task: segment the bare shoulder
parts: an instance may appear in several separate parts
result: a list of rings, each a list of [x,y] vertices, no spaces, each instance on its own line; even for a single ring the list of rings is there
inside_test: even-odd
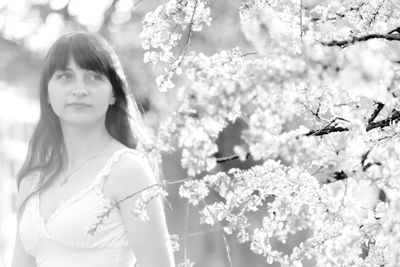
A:
[[[133,151],[133,153],[126,153],[122,154],[112,168],[109,175],[108,181],[109,187],[112,193],[114,200],[119,200],[135,192],[157,183],[152,169],[148,161],[144,155],[138,152]]]
[[[27,176],[23,177],[23,178],[20,183],[19,186],[17,193],[16,204],[18,210],[20,206],[25,199],[29,194],[31,191],[34,181],[36,174],[37,173],[29,173]]]

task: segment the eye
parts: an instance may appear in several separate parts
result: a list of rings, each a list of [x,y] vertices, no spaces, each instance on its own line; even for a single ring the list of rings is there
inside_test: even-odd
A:
[[[61,80],[66,80],[70,78],[71,78],[72,74],[71,76],[71,73],[67,72],[61,72],[56,74],[56,79]]]
[[[101,74],[94,72],[90,72],[88,75],[89,80],[98,81],[99,81],[103,80],[103,76]]]

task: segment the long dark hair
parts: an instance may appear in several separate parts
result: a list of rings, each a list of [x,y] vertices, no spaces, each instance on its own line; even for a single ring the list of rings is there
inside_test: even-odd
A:
[[[21,182],[27,175],[36,171],[40,171],[40,187],[31,193],[23,202],[18,211],[19,216],[28,199],[33,195],[41,191],[50,185],[52,180],[61,170],[63,166],[63,155],[66,150],[61,127],[59,119],[48,102],[48,83],[54,73],[58,70],[65,70],[71,57],[80,68],[94,71],[105,75],[109,80],[112,86],[116,104],[110,105],[106,113],[105,126],[111,136],[129,148],[137,148],[138,144],[146,137],[146,131],[135,101],[130,93],[122,68],[114,51],[107,41],[95,33],[83,32],[75,32],[64,35],[57,40],[50,49],[45,59],[44,65],[39,84],[40,117],[29,143],[26,158],[21,168],[17,174],[17,183],[18,189]],[[44,181],[45,176],[49,177]]]

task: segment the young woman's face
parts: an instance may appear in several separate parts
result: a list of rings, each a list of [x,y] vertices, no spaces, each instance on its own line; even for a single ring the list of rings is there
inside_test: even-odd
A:
[[[62,123],[82,124],[95,123],[95,122],[104,123],[106,112],[110,104],[115,102],[111,83],[105,75],[93,71],[80,68],[71,58],[65,70],[59,70],[55,72],[49,81],[48,88],[49,102]]]

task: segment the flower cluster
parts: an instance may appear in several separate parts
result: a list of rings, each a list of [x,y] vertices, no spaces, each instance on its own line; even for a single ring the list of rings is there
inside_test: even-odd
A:
[[[400,151],[399,141],[400,123],[399,99],[400,95],[399,37],[400,10],[396,1],[290,0],[279,1],[247,0],[238,8],[243,35],[256,52],[246,54],[244,48],[235,48],[208,55],[194,51],[186,53],[187,41],[180,53],[172,52],[182,38],[182,30],[192,31],[210,23],[209,10],[204,1],[183,1],[170,1],[147,15],[144,21],[143,42],[146,51],[145,61],[152,64],[167,63],[164,75],[157,78],[158,87],[166,89],[173,87],[172,76],[183,73],[186,77],[185,83],[177,89],[178,105],[176,112],[159,128],[156,141],[162,151],[169,152],[180,146],[182,150],[181,165],[186,168],[189,177],[180,188],[179,194],[191,204],[199,207],[200,222],[223,230],[224,234],[235,235],[239,242],[248,243],[250,250],[265,257],[268,262],[277,261],[286,266],[301,266],[304,259],[313,258],[319,266],[399,266],[399,205],[400,185],[399,181]],[[217,139],[221,131],[238,118],[247,125],[241,133],[242,143],[235,144],[234,151],[245,161],[248,153],[261,163],[247,170],[233,169],[199,178],[195,176],[216,167]],[[306,237],[288,255],[278,249],[298,232],[306,233]],[[181,266],[192,266],[192,262],[185,258]]]
[[[194,266],[194,262],[193,262],[189,259],[185,259],[184,261],[178,264],[178,267],[192,267]]]
[[[325,191],[321,189],[317,180],[302,169],[285,167],[277,161],[270,160],[261,165],[256,166],[246,171],[231,169],[228,173],[220,172],[214,175],[207,175],[202,180],[185,183],[181,190],[186,192],[183,197],[193,196],[192,201],[199,202],[199,195],[193,194],[193,189],[200,187],[202,192],[207,192],[205,185],[219,194],[223,201],[218,201],[211,204],[205,204],[205,193],[200,197],[205,205],[200,211],[200,222],[212,225],[220,224],[228,235],[236,232],[239,242],[250,242],[250,249],[258,254],[262,254],[271,260],[289,263],[290,258],[273,248],[271,244],[273,237],[277,237],[281,242],[285,242],[288,235],[313,227],[325,220],[327,216],[326,207],[331,205]],[[247,218],[251,213],[256,213],[260,209],[265,210],[266,215],[261,215],[262,221],[262,228],[254,228]],[[308,248],[298,248],[303,252]]]
[[[170,235],[171,246],[173,251],[174,252],[175,252],[179,251],[180,247],[179,240],[179,236],[175,234],[176,235]]]
[[[268,1],[252,0],[243,4],[240,10],[240,14],[243,32],[247,40],[252,43],[258,52],[262,54],[266,54],[275,53],[283,50],[287,53],[292,54],[300,53],[300,35],[301,29],[298,17],[298,15],[293,12],[288,12],[288,9],[296,9],[296,5],[291,1],[280,1],[272,4]],[[284,6],[287,8],[281,10],[276,7]],[[284,42],[285,46],[282,45]]]
[[[161,185],[158,184],[142,191],[139,198],[136,200],[134,209],[130,211],[134,217],[135,218],[140,220],[145,221],[149,219],[146,209],[147,205],[154,199],[158,197],[165,198],[168,194],[163,188]]]
[[[180,65],[183,59],[182,53],[186,48],[185,46],[180,53],[174,54],[173,48],[177,46],[182,37],[184,31],[188,28],[189,34],[189,39],[192,31],[201,31],[204,25],[209,25],[211,21],[210,10],[207,5],[207,1],[201,0],[169,0],[166,4],[158,6],[155,10],[146,14],[143,20],[143,29],[140,35],[143,48],[147,51],[144,56],[144,62],[150,64],[155,65],[160,62],[167,63],[168,68],[164,68],[164,74],[157,77],[156,82],[161,91],[165,91],[173,87],[171,79],[173,75],[181,73]]]
[[[187,198],[189,202],[193,205],[197,205],[201,201],[208,195],[209,191],[204,181],[202,180],[189,180],[184,183],[184,184],[180,186],[179,191],[179,195],[183,198]]]

